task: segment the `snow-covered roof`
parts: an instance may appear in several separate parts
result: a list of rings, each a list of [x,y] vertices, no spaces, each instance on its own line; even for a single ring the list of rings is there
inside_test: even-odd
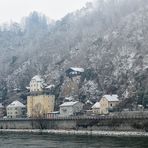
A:
[[[100,108],[100,102],[96,102],[91,108]]]
[[[20,91],[22,89],[18,88],[15,88],[12,90],[16,91]]]
[[[60,105],[60,107],[71,106],[72,106],[78,103],[78,101],[73,101],[75,102],[72,101],[70,102],[64,102],[64,103]]]
[[[52,111],[54,112],[50,112],[47,114],[59,114],[61,112],[57,111]]]
[[[43,82],[43,80],[40,75],[35,75],[32,79],[32,80],[36,80],[38,82]]]
[[[6,107],[25,107],[25,105],[20,102],[16,100],[17,101],[14,101],[10,104]]]
[[[65,100],[71,101],[75,99],[71,96],[69,97],[65,97]]]
[[[30,90],[30,87],[26,86],[26,89]]]
[[[88,100],[84,103],[87,104],[94,104],[89,100]]]
[[[50,89],[54,87],[56,86],[54,85],[49,85],[45,88]]]
[[[105,98],[109,101],[111,102],[115,101],[119,101],[118,96],[119,95],[104,95],[103,98]]]
[[[82,68],[74,67],[70,67],[70,69],[71,69],[78,72],[84,72],[84,69]]]

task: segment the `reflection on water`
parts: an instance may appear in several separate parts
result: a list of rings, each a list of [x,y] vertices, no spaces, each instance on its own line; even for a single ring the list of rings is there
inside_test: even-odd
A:
[[[148,139],[146,138],[119,138],[101,137],[96,137],[78,136],[74,136],[54,135],[41,135],[13,134],[0,134],[0,148],[148,148]]]

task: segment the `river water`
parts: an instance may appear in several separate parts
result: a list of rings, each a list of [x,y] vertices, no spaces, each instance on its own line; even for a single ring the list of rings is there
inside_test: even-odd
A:
[[[119,138],[101,137],[97,137],[79,136],[74,136],[54,135],[49,135],[21,134],[0,134],[0,148],[148,148],[148,138]]]

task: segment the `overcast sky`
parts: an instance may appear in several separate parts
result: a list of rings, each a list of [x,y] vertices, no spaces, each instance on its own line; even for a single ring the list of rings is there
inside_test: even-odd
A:
[[[37,11],[43,13],[49,17],[49,18],[57,20],[58,19],[59,19],[68,13],[76,10],[81,8],[86,5],[84,4],[87,2],[94,1],[92,0],[0,0],[0,23],[3,23],[13,21],[19,22],[22,17],[27,16],[30,12],[35,11]]]

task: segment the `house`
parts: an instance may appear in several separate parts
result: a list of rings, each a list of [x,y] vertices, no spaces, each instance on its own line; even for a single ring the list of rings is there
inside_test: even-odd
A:
[[[74,67],[70,67],[70,68],[66,70],[66,76],[71,78],[72,77],[80,75],[84,72],[84,69],[82,68]]]
[[[119,102],[118,95],[105,95],[101,98],[100,103],[100,113],[103,114],[107,114],[111,111],[113,111],[114,107],[117,107],[115,106],[119,104]]]
[[[83,110],[86,112],[88,111],[89,113],[92,112],[92,110],[90,110],[93,104],[93,102],[91,102],[90,100],[88,100],[84,103]],[[90,111],[89,110],[90,110]]]
[[[72,101],[68,102],[64,102],[64,103],[60,105],[60,116],[68,116],[75,115],[81,112],[83,108],[83,103],[82,103],[78,101]]]
[[[20,102],[16,100],[17,101],[14,101],[6,107],[7,115],[8,118],[21,118],[26,116],[26,106]]]
[[[100,114],[100,102],[96,102],[91,108],[92,108],[92,113],[95,114]]]
[[[27,116],[30,117],[34,117],[38,118],[41,117],[45,117],[47,113],[53,112],[54,108],[55,100],[55,96],[53,95],[38,95],[36,96],[28,96],[27,99]]]
[[[1,102],[0,104],[0,118],[4,117],[5,113],[5,109],[3,105],[2,104]]]
[[[33,77],[30,82],[30,86],[29,89],[30,87],[30,92],[39,92],[43,91],[44,84],[44,80],[42,79],[40,75],[37,75]]]

